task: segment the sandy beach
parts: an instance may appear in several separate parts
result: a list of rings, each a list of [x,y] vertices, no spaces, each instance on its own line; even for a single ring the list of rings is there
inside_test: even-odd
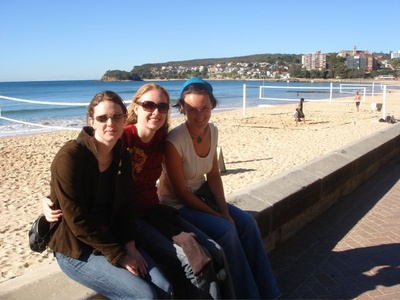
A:
[[[305,102],[304,107],[306,122],[294,123],[293,114],[296,104],[267,107],[247,108],[245,117],[241,110],[213,114],[211,121],[219,127],[219,146],[221,147],[227,172],[222,174],[226,195],[274,176],[369,135],[391,125],[385,122],[379,122],[383,112],[371,110],[371,102],[382,103],[382,96],[377,94],[374,98],[368,97],[360,104],[360,111],[356,113],[355,104],[351,102],[354,97],[349,97],[346,102]],[[50,165],[59,148],[67,141],[77,136],[78,131],[64,131],[37,135],[21,136],[0,139],[1,168],[0,173],[0,238],[1,282],[30,271],[40,265],[52,263],[54,260],[52,252],[35,253],[30,250],[28,243],[28,229],[41,210],[41,198],[49,192]],[[386,113],[400,119],[400,92],[387,94]],[[171,128],[185,120],[181,117],[171,120]]]

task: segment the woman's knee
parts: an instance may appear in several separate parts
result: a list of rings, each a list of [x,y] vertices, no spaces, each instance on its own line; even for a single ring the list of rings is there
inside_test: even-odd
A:
[[[235,222],[237,228],[258,228],[258,226],[257,222],[253,216],[252,216],[248,213],[236,207],[230,205],[230,213]]]

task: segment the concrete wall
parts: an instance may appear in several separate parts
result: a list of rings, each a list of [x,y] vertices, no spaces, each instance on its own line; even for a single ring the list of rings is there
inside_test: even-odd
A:
[[[338,149],[337,150],[270,179],[234,193],[228,196],[226,200],[254,215],[259,225],[266,249],[269,251],[292,236],[306,224],[330,207],[342,197],[349,194],[391,159],[400,153],[400,124],[394,124],[361,140]]]

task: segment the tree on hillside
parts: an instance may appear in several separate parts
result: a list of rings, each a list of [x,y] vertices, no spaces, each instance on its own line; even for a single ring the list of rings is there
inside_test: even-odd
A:
[[[327,69],[329,70],[326,77],[335,79],[336,78],[343,78],[340,76],[342,76],[346,73],[345,68],[346,70],[345,62],[345,58],[340,57],[335,53],[331,53],[327,55]]]
[[[129,80],[138,81],[142,80],[140,76],[137,76],[139,75],[135,73],[118,70],[109,70],[103,75],[102,80]]]
[[[399,66],[399,59],[393,59],[391,62],[392,67],[396,70]]]
[[[295,65],[290,67],[289,67],[288,71],[290,75],[291,78],[300,78],[302,74],[302,67],[297,65]]]

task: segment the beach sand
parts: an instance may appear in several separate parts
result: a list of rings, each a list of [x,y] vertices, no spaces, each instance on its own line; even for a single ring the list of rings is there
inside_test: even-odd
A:
[[[306,122],[294,123],[293,114],[296,104],[268,107],[247,108],[245,117],[242,110],[218,113],[214,113],[211,120],[219,129],[219,146],[221,147],[227,172],[222,174],[226,194],[245,188],[307,162],[392,125],[378,120],[382,117],[382,112],[371,110],[371,102],[382,103],[382,95],[368,97],[360,106],[360,111],[356,112],[355,105],[352,101],[353,97],[349,97],[347,102],[305,102],[304,107]],[[41,198],[49,192],[50,166],[53,158],[61,146],[67,141],[77,136],[78,131],[68,131],[26,136],[19,136],[0,139],[1,170],[0,177],[0,244],[1,282],[23,274],[41,265],[54,262],[53,253],[46,251],[41,254],[30,251],[28,243],[28,231],[32,223],[41,211]],[[386,114],[400,118],[400,93],[392,93],[387,96]],[[181,117],[171,120],[171,128],[185,120]]]

